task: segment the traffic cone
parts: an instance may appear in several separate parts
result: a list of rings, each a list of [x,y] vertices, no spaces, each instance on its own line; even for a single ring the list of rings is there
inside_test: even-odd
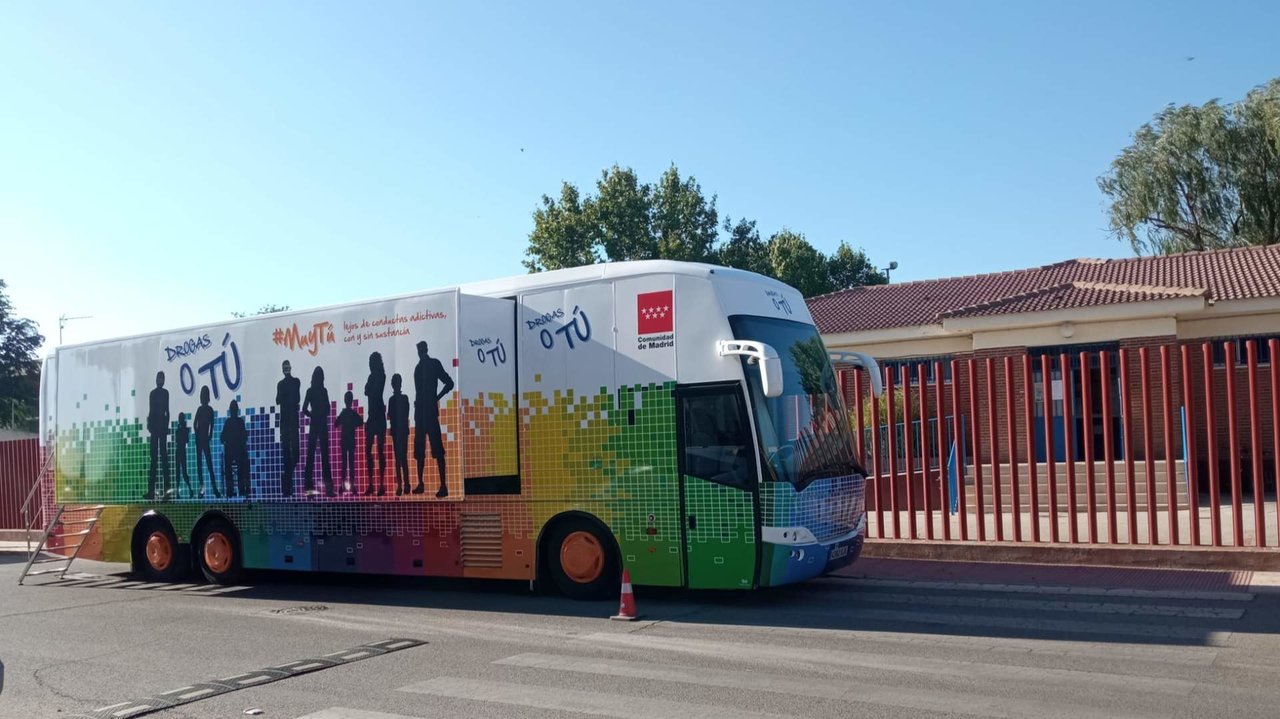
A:
[[[634,621],[638,618],[633,591],[630,578],[629,571],[624,568],[622,573],[621,586],[620,606],[618,614],[611,617],[612,620],[623,621]]]

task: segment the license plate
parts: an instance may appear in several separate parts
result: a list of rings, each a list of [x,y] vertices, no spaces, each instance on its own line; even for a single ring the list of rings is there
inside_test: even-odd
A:
[[[845,557],[848,553],[849,549],[849,545],[842,545],[831,549],[829,556],[829,560],[839,559]]]

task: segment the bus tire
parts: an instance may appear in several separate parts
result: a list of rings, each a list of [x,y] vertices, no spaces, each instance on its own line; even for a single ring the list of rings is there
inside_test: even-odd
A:
[[[544,541],[543,565],[556,589],[564,596],[577,600],[596,600],[616,596],[620,585],[619,553],[611,534],[598,522],[583,516],[570,515],[559,520],[547,531]]]
[[[150,514],[142,518],[135,527],[131,544],[131,563],[133,572],[148,581],[163,582],[175,582],[182,578],[185,572],[181,555],[181,548],[171,524],[160,515]]]
[[[215,517],[201,524],[192,543],[192,549],[196,564],[204,578],[211,583],[227,585],[237,582],[243,574],[242,552],[239,534],[230,521],[220,517]]]

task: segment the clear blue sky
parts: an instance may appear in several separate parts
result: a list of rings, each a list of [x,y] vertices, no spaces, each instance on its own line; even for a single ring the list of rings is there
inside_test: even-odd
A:
[[[0,8],[0,270],[18,310],[56,341],[58,314],[95,316],[67,326],[67,342],[206,322],[269,302],[307,307],[518,273],[537,198],[569,180],[588,190],[602,169],[617,162],[653,179],[673,161],[718,197],[721,214],[755,218],[766,235],[786,224],[827,252],[845,239],[882,264],[896,259],[895,281],[1011,269],[1080,256],[1123,256],[1129,249],[1106,236],[1103,200],[1094,182],[1135,129],[1166,104],[1235,98],[1280,72],[1280,3],[940,2],[926,3],[360,3],[19,3]]]

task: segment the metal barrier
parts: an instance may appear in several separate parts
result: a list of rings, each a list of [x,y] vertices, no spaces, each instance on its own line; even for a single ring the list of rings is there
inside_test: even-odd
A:
[[[1280,350],[1277,340],[1185,343],[1073,352],[1031,350],[1020,357],[993,355],[884,368],[884,398],[872,397],[862,370],[844,369],[838,373],[846,398],[852,402],[856,444],[867,471],[869,534],[872,538],[1168,546],[1280,547],[1280,520],[1276,498],[1280,430]]]
[[[23,504],[40,468],[41,461],[37,438],[29,438],[6,441],[0,441],[0,529],[19,529],[25,526],[21,513]]]

